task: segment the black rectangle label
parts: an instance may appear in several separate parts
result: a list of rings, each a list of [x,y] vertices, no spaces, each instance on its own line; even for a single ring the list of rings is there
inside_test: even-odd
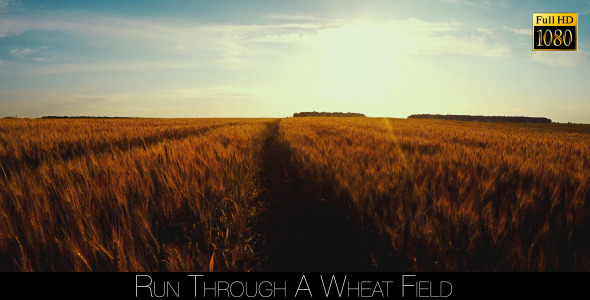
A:
[[[533,26],[533,50],[577,50],[577,33],[576,26]]]
[[[577,51],[577,37],[578,13],[533,13],[532,16],[533,51]]]

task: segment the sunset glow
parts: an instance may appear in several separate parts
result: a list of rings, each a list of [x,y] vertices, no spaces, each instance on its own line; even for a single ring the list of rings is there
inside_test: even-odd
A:
[[[143,1],[141,6],[115,1],[88,2],[0,0],[0,116],[37,117],[48,115],[93,115],[147,117],[283,117],[299,111],[353,111],[371,116],[404,117],[416,113],[543,116],[559,122],[590,122],[585,83],[590,76],[585,49],[589,22],[584,21],[590,8],[584,0],[556,4],[549,1],[524,2],[474,3],[466,1],[444,1],[406,2],[370,1],[361,5],[354,1],[303,1],[280,3],[259,0],[256,5],[235,1],[177,1],[173,4],[157,0]],[[534,11],[577,11],[580,20],[578,52],[532,52],[531,47],[531,15]]]

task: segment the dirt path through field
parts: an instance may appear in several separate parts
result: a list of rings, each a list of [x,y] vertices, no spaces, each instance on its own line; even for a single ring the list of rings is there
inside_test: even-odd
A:
[[[279,127],[280,120],[268,124],[268,135],[263,145],[261,174],[263,189],[260,199],[264,208],[255,228],[258,233],[255,250],[258,254],[253,270],[260,271],[365,271],[373,269],[370,252],[363,243],[364,239],[361,226],[347,215],[346,209],[342,203],[333,199],[321,199],[323,195],[311,194],[304,184],[297,166],[293,166],[291,158],[291,147],[281,139]]]

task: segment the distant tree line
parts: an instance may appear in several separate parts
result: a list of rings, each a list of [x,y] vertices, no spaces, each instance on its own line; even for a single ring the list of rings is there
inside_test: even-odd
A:
[[[360,113],[355,113],[347,112],[349,113],[335,112],[318,112],[314,111],[312,112],[305,112],[295,113],[294,112],[293,117],[365,117],[365,115]]]
[[[534,117],[512,116],[483,116],[461,115],[449,115],[427,114],[416,114],[408,116],[408,118],[431,119],[451,120],[462,121],[489,122],[503,122],[526,123],[552,123],[551,119],[546,118],[542,117]]]

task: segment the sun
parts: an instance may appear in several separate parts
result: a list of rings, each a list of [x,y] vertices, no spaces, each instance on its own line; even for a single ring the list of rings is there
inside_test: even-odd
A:
[[[321,86],[324,92],[334,97],[346,98],[353,97],[359,99],[377,100],[385,95],[391,82],[395,80],[396,73],[396,56],[393,50],[390,31],[384,26],[368,22],[357,22],[327,30],[318,36],[317,46],[320,54],[316,65]]]

